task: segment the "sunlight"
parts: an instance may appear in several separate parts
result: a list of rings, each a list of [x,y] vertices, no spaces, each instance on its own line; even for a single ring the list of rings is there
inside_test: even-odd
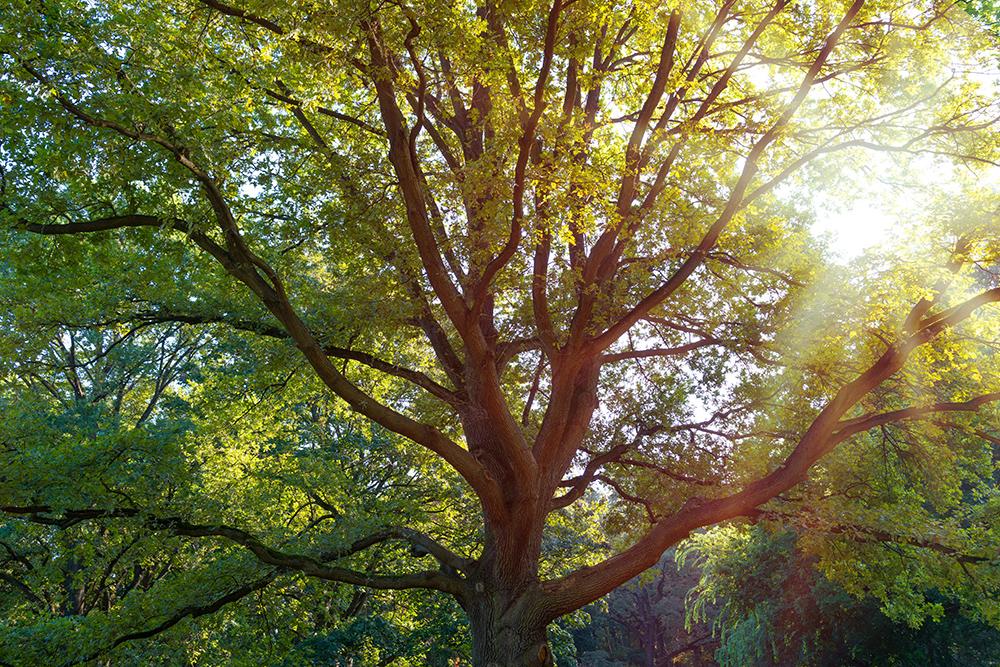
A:
[[[896,204],[890,198],[860,198],[844,209],[818,211],[816,220],[813,226],[814,233],[826,240],[833,260],[843,262],[855,258],[870,248],[883,244],[893,237],[893,232],[902,222],[892,210]]]
[[[868,153],[842,175],[842,180],[824,192],[810,191],[808,195],[814,217],[812,231],[827,243],[832,261],[846,263],[867,251],[882,246],[888,248],[903,241],[916,225],[925,221],[935,202],[947,201],[955,214],[962,208],[964,200],[963,192],[972,181],[984,191],[1000,193],[1000,170],[994,169],[972,171],[936,156],[924,154],[901,159],[897,156],[880,153]]]

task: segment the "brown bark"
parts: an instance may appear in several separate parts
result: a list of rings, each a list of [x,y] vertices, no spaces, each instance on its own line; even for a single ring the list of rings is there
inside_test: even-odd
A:
[[[542,608],[532,594],[515,595],[503,590],[493,590],[483,586],[480,592],[478,588],[465,608],[469,618],[473,643],[472,660],[477,667],[551,667],[553,660],[546,633],[547,621]]]

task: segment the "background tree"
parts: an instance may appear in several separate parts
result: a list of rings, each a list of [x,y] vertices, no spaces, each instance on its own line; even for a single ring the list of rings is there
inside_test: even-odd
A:
[[[221,332],[188,340],[174,324],[118,331],[54,330],[54,339],[20,337],[9,330],[5,342],[13,362],[5,370],[3,439],[9,446],[4,482],[59,506],[140,506],[159,517],[171,512],[198,519],[239,524],[280,543],[323,549],[392,516],[418,527],[423,517],[438,521],[461,543],[459,513],[463,503],[440,485],[447,477],[419,469],[429,463],[400,450],[384,432],[370,431],[338,414],[322,391],[302,383],[300,369],[280,356],[282,349],[257,345],[252,362],[233,357],[238,342]],[[244,551],[220,550],[218,544],[174,538],[121,511],[104,518],[99,511],[52,520],[6,522],[2,532],[5,631],[0,646],[2,660],[19,664],[77,664],[115,649],[113,664],[213,662],[240,664],[306,661],[326,665],[353,659],[368,665],[395,658],[398,664],[441,664],[468,651],[448,640],[462,635],[457,606],[415,595],[384,599],[365,589],[323,586],[275,571]],[[354,562],[364,572],[410,560],[408,550],[375,544]],[[174,630],[171,640],[135,645],[166,630]],[[17,294],[16,285],[8,281],[6,295]]]
[[[469,616],[475,664],[548,664],[547,624],[631,580],[696,528],[764,512],[810,511],[827,531],[901,543],[928,562],[920,572],[945,581],[952,566],[977,567],[978,602],[995,620],[996,548],[989,415],[998,392],[997,243],[987,168],[996,166],[995,98],[987,82],[994,40],[951,4],[934,2],[724,3],[690,9],[664,2],[607,3],[590,0],[488,4],[227,3],[203,0],[102,6],[84,2],[17,3],[4,15],[0,85],[6,267],[30,292],[11,318],[57,317],[69,326],[183,325],[187,341],[231,329],[245,342],[213,358],[219,383],[257,344],[278,346],[283,363],[305,362],[328,393],[371,423],[416,445],[414,473],[442,491],[383,515],[414,519],[405,527],[357,522],[296,537],[271,530],[289,496],[308,497],[309,481],[276,474],[259,502],[247,504],[225,487],[175,503],[169,481],[198,455],[181,447],[157,495],[52,486],[43,478],[58,431],[22,430],[6,452],[2,507],[7,514],[66,529],[92,521],[244,548],[218,553],[315,578],[378,589],[431,589],[451,595]],[[862,149],[888,152],[946,174],[952,166],[982,174],[961,201],[927,212],[922,238],[854,274],[826,272],[803,205],[842,159],[859,160]],[[875,429],[907,431],[897,457],[923,461],[935,484],[911,488],[899,483],[856,497],[843,482],[864,472]],[[419,515],[452,497],[478,506],[480,533],[459,537],[443,524],[424,530]],[[599,524],[609,537],[592,551],[558,537],[595,525],[585,504],[589,488],[624,501]],[[386,542],[431,555],[437,566],[358,567],[359,553]],[[274,404],[266,415],[272,445],[295,407]],[[246,576],[218,601],[237,597],[256,581]],[[246,466],[273,465],[273,459],[245,452]],[[147,437],[148,423],[111,437]],[[822,503],[832,493],[854,502]]]
[[[675,553],[671,548],[655,567],[617,589],[600,601],[585,608],[591,622],[573,632],[582,667],[624,667],[630,665],[649,667],[678,664],[697,666],[717,664],[713,657],[718,645],[714,623],[716,615],[711,603],[706,600],[699,606],[697,620],[688,611],[692,591],[699,583],[700,570],[687,564],[679,569],[675,561]],[[706,583],[713,575],[705,573]]]
[[[701,581],[695,592],[694,616],[706,616],[715,625],[721,645],[716,654],[719,665],[765,665],[784,664],[807,665],[992,665],[1000,662],[1000,633],[981,618],[975,618],[960,598],[936,591],[925,591],[936,607],[934,620],[918,624],[890,616],[902,610],[895,600],[888,601],[889,607],[872,596],[857,598],[816,570],[816,560],[796,544],[797,534],[791,530],[768,531],[759,526],[752,529],[728,530],[698,536],[688,546],[687,558],[695,554],[700,563]]]

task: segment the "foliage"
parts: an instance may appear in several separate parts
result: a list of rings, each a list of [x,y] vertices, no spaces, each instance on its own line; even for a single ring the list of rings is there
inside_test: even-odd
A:
[[[712,531],[695,537],[681,557],[695,557],[701,565],[701,580],[692,593],[691,620],[706,617],[706,604],[712,604],[711,618],[721,644],[716,654],[720,665],[954,665],[1000,665],[1000,631],[984,622],[983,617],[954,596],[933,589],[922,592],[937,608],[936,615],[918,620],[893,618],[899,608],[888,607],[870,592],[857,598],[816,569],[816,558],[801,548],[796,532],[787,529],[771,530],[758,526]],[[855,554],[853,565],[865,571],[865,577],[879,577],[877,564]]]
[[[699,582],[699,571],[692,566],[677,568],[674,550],[669,550],[653,569],[620,587],[600,601],[587,607],[590,623],[574,631],[581,666],[590,667],[624,667],[628,665],[657,665],[678,664],[691,665],[714,664],[712,658],[717,644],[712,631],[715,609],[702,610],[707,622],[687,623],[686,604],[689,591]]]
[[[123,638],[155,629],[167,621],[182,621],[161,641],[138,650],[125,641],[112,653],[115,664],[147,664],[151,660],[213,664],[275,663],[288,651],[288,660],[355,657],[363,662],[388,651],[419,664],[445,664],[451,655],[465,655],[454,609],[421,598],[384,600],[278,573],[226,544],[200,543],[148,530],[143,517],[179,515],[207,523],[233,522],[285,544],[348,539],[390,516],[420,524],[412,502],[423,499],[421,509],[459,528],[460,501],[448,498],[444,472],[433,487],[421,487],[414,470],[435,462],[409,456],[386,434],[352,426],[281,350],[257,345],[254,362],[232,358],[240,343],[230,335],[190,337],[174,325],[131,330],[51,330],[51,339],[15,339],[20,330],[10,329],[6,343],[16,350],[5,382],[3,440],[14,445],[4,453],[4,501],[62,507],[121,507],[121,499],[144,510],[133,518],[47,525],[6,522],[2,537],[9,585],[2,599],[7,628],[0,644],[0,659],[11,664],[69,664],[104,651]],[[198,613],[246,582],[254,584],[251,597],[211,616]],[[371,562],[391,563],[405,557],[405,553],[382,550]],[[400,498],[396,486],[407,486],[408,496]]]
[[[1000,240],[997,236],[996,35],[957,6],[935,0],[735,0],[694,6],[665,0],[422,2],[160,0],[116,3],[13,0],[0,19],[0,367],[3,660],[17,662],[327,660],[543,664],[572,660],[567,616],[638,576],[694,531],[742,517],[792,526],[828,581],[877,601],[889,617],[917,629],[957,604],[976,619],[1000,625],[996,461],[1000,365]],[[896,215],[908,225],[893,243],[846,264],[836,262],[811,227],[822,206],[857,202],[873,171],[899,189]]]

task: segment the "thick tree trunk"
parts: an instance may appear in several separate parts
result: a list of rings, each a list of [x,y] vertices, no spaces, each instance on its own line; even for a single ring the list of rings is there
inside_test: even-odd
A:
[[[547,624],[538,605],[530,603],[523,598],[510,603],[508,596],[501,593],[488,594],[484,591],[471,602],[467,610],[470,622],[473,645],[472,657],[474,667],[550,667],[554,664],[546,633]]]
[[[538,574],[543,530],[548,507],[545,500],[552,495],[539,489],[543,485],[525,442],[504,433],[504,426],[489,416],[488,410],[469,407],[462,414],[463,427],[470,450],[497,481],[503,493],[504,510],[495,514],[484,513],[486,532],[483,550],[468,578],[468,586],[460,600],[469,618],[473,644],[472,658],[474,667],[550,667],[554,664],[546,633],[547,624],[552,618],[551,611],[543,606]],[[470,399],[492,400],[488,392],[476,387],[476,375],[466,381]],[[528,463],[514,459],[523,454]]]

